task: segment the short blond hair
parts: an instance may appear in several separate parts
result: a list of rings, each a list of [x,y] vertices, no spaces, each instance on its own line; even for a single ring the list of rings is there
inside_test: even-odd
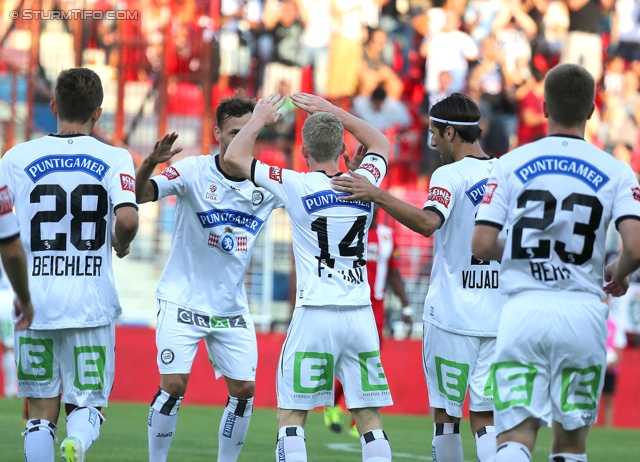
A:
[[[308,117],[303,126],[302,131],[302,136],[304,144],[309,154],[316,162],[321,163],[337,160],[342,151],[344,136],[344,126],[337,116],[326,112],[319,112]]]

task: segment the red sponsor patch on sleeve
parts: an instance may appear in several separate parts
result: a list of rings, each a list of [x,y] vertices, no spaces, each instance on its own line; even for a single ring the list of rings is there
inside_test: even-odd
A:
[[[640,187],[634,187],[632,188],[631,188],[633,196],[633,197],[636,201],[640,201]]]
[[[359,168],[367,171],[373,175],[377,183],[380,180],[381,174],[379,170],[375,165],[370,163],[362,164]]]
[[[483,204],[490,204],[492,199],[493,194],[497,188],[498,185],[495,183],[487,183],[486,186],[482,201]]]
[[[173,180],[179,177],[180,175],[178,171],[173,167],[169,166],[164,169],[161,173],[161,175],[165,176],[169,180]]]
[[[9,191],[7,186],[3,186],[0,190],[0,215],[4,215],[8,213],[12,212],[13,205]]]
[[[136,183],[135,178],[130,175],[122,173],[120,175],[121,186],[122,190],[134,192],[135,194],[135,185]]]
[[[427,201],[435,201],[441,203],[444,207],[448,208],[450,203],[451,193],[447,190],[443,188],[439,187],[433,187],[429,189]]]
[[[282,172],[280,167],[272,166],[269,169],[269,178],[274,181],[276,181],[281,184],[282,184]]]

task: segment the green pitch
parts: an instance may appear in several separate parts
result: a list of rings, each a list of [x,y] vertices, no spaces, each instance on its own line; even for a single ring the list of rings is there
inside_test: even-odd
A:
[[[88,450],[87,458],[89,462],[129,461],[142,462],[148,460],[147,447],[147,420],[148,406],[143,404],[112,403],[106,411],[107,420],[102,429],[101,438]],[[216,459],[218,427],[223,408],[184,405],[180,408],[178,426],[168,461],[209,462]],[[431,461],[431,448],[432,422],[430,418],[384,415],[383,421],[392,446],[394,461]],[[308,458],[310,462],[361,462],[360,441],[345,434],[333,434],[323,426],[322,412],[311,412],[306,427]],[[591,430],[588,454],[590,462],[608,461],[625,462],[636,462],[640,460],[640,430],[614,430],[595,428]],[[240,458],[240,462],[252,462],[275,461],[275,443],[276,433],[275,410],[257,409],[253,415],[250,429]],[[23,457],[22,449],[23,439],[20,433],[25,429],[21,419],[22,401],[0,399],[0,459],[4,461],[20,461]],[[537,462],[548,462],[549,429],[542,429],[533,460]],[[475,462],[475,447],[466,420],[462,424],[465,461]],[[59,443],[66,435],[65,422],[61,417],[58,432]],[[344,422],[348,425],[348,417],[344,415]]]

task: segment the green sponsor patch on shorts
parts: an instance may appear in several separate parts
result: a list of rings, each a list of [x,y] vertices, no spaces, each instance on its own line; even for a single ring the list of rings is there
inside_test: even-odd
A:
[[[322,391],[329,391],[333,389],[334,373],[334,357],[331,353],[313,352],[296,352],[294,362],[294,392],[301,393],[311,394]]]
[[[522,405],[529,406],[531,402],[534,383],[534,379],[537,373],[537,368],[530,364],[526,364],[515,361],[496,362],[491,369],[491,375],[494,387],[494,406],[497,411],[501,411],[506,409],[515,405]]]
[[[106,346],[76,346],[74,349],[75,375],[74,382],[74,387],[82,391],[93,390],[103,390],[105,381],[104,374],[106,359]]]
[[[436,356],[435,361],[438,384],[439,391],[445,395],[451,401],[461,403],[464,401],[468,384],[469,370],[469,365],[464,363],[460,363],[452,361]]]
[[[19,337],[18,366],[18,379],[22,381],[49,381],[53,379],[53,362],[54,357],[53,344],[53,339],[38,339],[26,337]]]
[[[597,405],[597,396],[602,370],[601,364],[584,368],[566,368],[562,370],[561,408],[563,413],[575,410],[595,410]]]
[[[381,363],[379,350],[370,352],[358,353],[361,372],[361,378],[362,390],[365,392],[389,390],[388,382]]]

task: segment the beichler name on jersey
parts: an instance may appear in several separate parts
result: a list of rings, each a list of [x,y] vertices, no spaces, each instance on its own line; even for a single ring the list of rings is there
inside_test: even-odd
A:
[[[321,210],[332,207],[350,207],[362,210],[370,213],[372,209],[372,204],[369,202],[365,202],[357,200],[349,201],[341,199],[341,197],[349,196],[349,193],[336,193],[330,190],[326,190],[302,197],[302,201],[305,209],[309,215]]]
[[[64,255],[46,255],[42,256],[33,256],[31,268],[31,276],[82,276],[97,277],[101,276],[102,257],[89,255],[82,256]]]
[[[243,229],[254,235],[258,233],[265,222],[256,216],[235,210],[231,209],[212,209],[205,212],[196,212],[203,228],[212,228],[218,226],[228,225],[238,227]]]
[[[571,157],[557,156],[540,156],[522,165],[515,170],[515,174],[523,184],[541,175],[550,174],[558,174],[570,176],[579,180],[588,185],[593,191],[597,192],[610,181],[609,177],[593,165],[585,161]]]
[[[110,166],[101,160],[92,156],[85,154],[59,154],[57,155],[50,155],[39,158],[25,167],[24,171],[34,183],[50,173],[61,172],[75,172],[80,171],[88,174],[100,181],[103,179]]]

